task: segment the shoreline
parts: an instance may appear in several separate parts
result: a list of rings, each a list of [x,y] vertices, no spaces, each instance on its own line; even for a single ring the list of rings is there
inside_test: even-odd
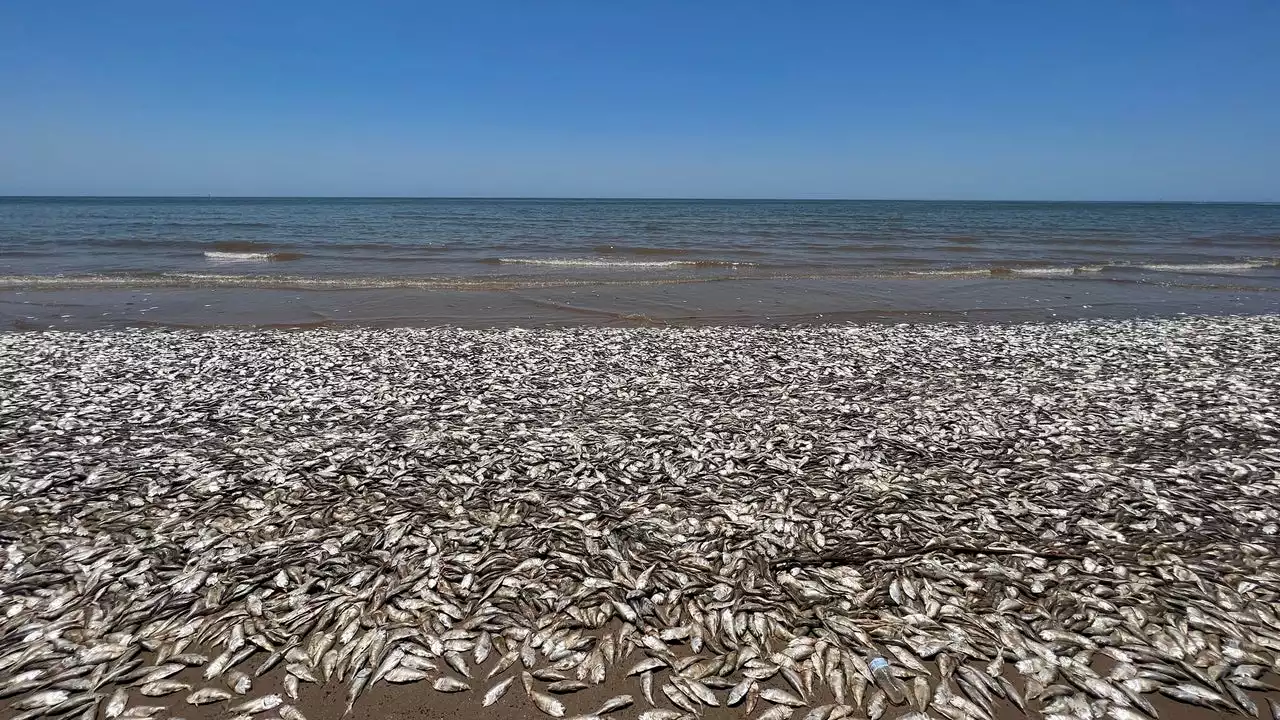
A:
[[[260,701],[253,718],[341,718],[355,686],[354,718],[579,716],[624,693],[632,702],[601,717],[640,717],[653,706],[704,717],[1018,717],[1019,702],[1035,716],[1207,718],[1280,699],[1280,540],[1280,314],[1005,324],[885,324],[760,327],[263,330],[0,333],[0,521],[6,552],[0,555],[0,719],[48,710],[74,717],[106,717],[112,694],[126,686],[129,707],[156,706],[153,717],[226,718],[238,703]],[[877,691],[866,660],[883,656],[910,693],[900,706]],[[511,680],[503,698],[483,709],[480,696],[501,680]],[[213,701],[197,707],[185,699],[202,688]]]
[[[0,289],[0,330],[90,329],[135,327],[226,328],[281,327],[473,327],[808,325],[854,322],[963,321],[1006,322],[1280,313],[1280,288],[1258,279],[1218,278],[1204,285],[1163,285],[1070,277],[1039,279],[958,276],[937,278],[765,279],[619,284],[597,283],[462,289],[385,288],[355,289],[185,288]]]

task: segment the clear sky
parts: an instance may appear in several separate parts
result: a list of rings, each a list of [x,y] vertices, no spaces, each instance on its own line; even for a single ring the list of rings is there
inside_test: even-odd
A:
[[[989,199],[1163,199],[1280,201],[1280,3],[1275,0],[868,1],[636,0],[478,0],[335,3],[322,0],[8,0],[0,3],[0,194],[113,194],[932,198]]]

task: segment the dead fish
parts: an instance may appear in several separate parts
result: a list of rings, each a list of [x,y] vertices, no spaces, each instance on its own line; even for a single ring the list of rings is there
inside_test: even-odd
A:
[[[876,687],[867,698],[867,703],[866,712],[869,720],[879,720],[885,713],[887,706],[887,695],[881,690]]]
[[[229,713],[252,715],[271,710],[278,707],[283,704],[283,698],[277,694],[269,694],[235,706],[229,709]]]
[[[70,693],[63,690],[55,690],[42,692],[31,694],[9,706],[18,710],[29,710],[50,707],[63,703],[70,697]]]
[[[133,706],[126,709],[120,717],[124,720],[130,720],[146,718],[150,718],[166,710],[165,706]]]
[[[560,680],[548,684],[546,688],[549,692],[557,694],[565,694],[577,692],[592,686],[584,682],[575,680]]]
[[[198,667],[206,664],[210,661],[207,656],[196,653],[179,653],[169,657],[167,662],[178,663],[188,667]]]
[[[225,651],[207,664],[201,676],[206,680],[211,680],[221,675],[230,665],[234,655],[230,651]]]
[[[470,671],[462,655],[456,652],[447,652],[444,656],[446,663],[452,668],[464,677],[470,677]]]
[[[1149,693],[1157,691],[1163,684],[1159,681],[1153,679],[1143,678],[1132,678],[1122,681],[1121,684],[1135,693]]]
[[[492,705],[502,698],[515,680],[514,675],[493,685],[485,694],[482,701],[482,706],[487,707]]]
[[[464,678],[490,660],[490,682],[519,673],[528,693],[579,690],[629,670],[651,703],[655,677],[678,717],[726,701],[745,716],[801,706],[755,707],[769,685],[802,703],[807,720],[887,713],[864,657],[892,657],[911,704],[909,718],[990,719],[1005,701],[1026,710],[1022,689],[1049,716],[1155,715],[1148,692],[1226,712],[1257,712],[1251,690],[1268,692],[1280,651],[1275,603],[1280,453],[1267,440],[1278,426],[1265,390],[1279,384],[1280,316],[1050,324],[710,330],[412,331],[0,334],[0,367],[15,392],[7,396],[1,512],[32,532],[0,542],[0,622],[10,643],[0,651],[0,698],[25,720],[116,714],[113,720],[168,711],[131,708],[111,691],[186,679],[185,667],[250,699],[253,676],[284,666],[282,695],[297,701],[300,681],[343,685],[349,710],[376,681]],[[1177,443],[1158,438],[1130,451],[1152,428],[1177,429]],[[1157,404],[1126,401],[1137,391]]]
[[[928,668],[907,649],[896,645],[888,645],[888,650],[903,666],[922,674],[929,674]]]
[[[183,670],[186,666],[180,663],[175,663],[171,662],[156,667],[141,678],[137,684],[144,684],[168,678],[177,673]]]
[[[420,681],[430,676],[427,672],[400,666],[387,671],[383,678],[386,682],[400,684]],[[445,680],[443,676],[440,680]]]
[[[685,695],[695,699],[703,705],[711,707],[718,707],[719,703],[712,690],[699,681],[690,678],[680,677],[674,677],[673,681]]]
[[[142,685],[138,690],[142,695],[150,697],[158,697],[180,692],[191,690],[191,684],[164,680],[160,680]]]
[[[748,692],[756,686],[756,681],[750,678],[745,678],[729,690],[726,701],[726,705],[731,706],[735,706],[742,702],[747,696]]]
[[[647,658],[637,663],[631,667],[625,672],[625,676],[630,676],[661,668],[667,665],[666,661],[658,658]]]
[[[1237,707],[1244,711],[1245,714],[1252,717],[1258,717],[1258,708],[1256,704],[1250,696],[1235,684],[1229,681],[1225,681],[1220,684],[1227,692],[1231,699]]]
[[[1107,708],[1107,715],[1115,720],[1151,720],[1148,716],[1121,705],[1112,705]]]
[[[696,714],[699,710],[700,706],[696,699],[691,697],[683,692],[678,686],[672,683],[665,683],[660,688],[663,694],[677,707],[687,712]]]
[[[108,720],[112,720],[120,716],[123,712],[127,704],[128,698],[127,692],[122,688],[117,688],[112,694],[105,705],[104,712],[104,717]]]
[[[928,682],[924,678],[917,676],[911,682],[908,686],[909,690],[908,696],[911,706],[916,712],[921,713],[928,707],[932,696],[932,692]]]
[[[1160,693],[1179,701],[1214,709],[1229,709],[1233,706],[1227,699],[1219,694],[1198,686],[1186,684],[1180,684],[1171,686],[1163,685],[1158,689]]]
[[[201,705],[230,699],[235,696],[224,690],[216,688],[203,688],[190,693],[186,698],[186,703],[193,705]]]
[[[631,695],[623,694],[608,698],[592,715],[602,716],[628,707],[635,702]]]
[[[806,702],[793,694],[781,689],[771,687],[760,690],[760,697],[772,703],[784,705],[795,708],[807,706]]]
[[[478,637],[473,650],[473,659],[476,665],[482,665],[487,659],[492,649],[492,636],[487,632],[481,632]]]
[[[78,653],[76,659],[77,664],[84,665],[95,665],[116,660],[129,653],[129,648],[120,644],[105,643],[85,649]]]
[[[470,685],[460,680],[449,676],[442,676],[433,681],[432,688],[440,692],[451,693],[470,690]]]
[[[566,710],[564,704],[550,695],[535,691],[530,693],[531,698],[538,709],[545,714],[557,718],[564,717]]]
[[[421,670],[427,672],[437,672],[439,669],[435,663],[416,655],[409,654],[402,657],[399,666],[416,670]]]
[[[519,653],[516,651],[510,651],[503,654],[501,658],[496,662],[494,666],[489,672],[486,677],[490,679],[512,667],[519,658]]]
[[[813,707],[803,718],[803,720],[828,720],[836,707],[835,703]]]
[[[286,665],[285,671],[295,676],[300,680],[307,682],[314,683],[319,681],[308,668],[298,663],[291,663]]]
[[[252,679],[246,674],[236,670],[229,670],[223,674],[225,685],[238,695],[246,695],[252,688]]]

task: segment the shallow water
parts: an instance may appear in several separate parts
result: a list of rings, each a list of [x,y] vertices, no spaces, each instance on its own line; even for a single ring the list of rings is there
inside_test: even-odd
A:
[[[649,320],[678,323],[823,321],[835,317],[1003,313],[1025,318],[1194,312],[1272,311],[1280,284],[1280,204],[987,203],[983,202],[104,198],[0,198],[0,317],[9,328],[163,321],[180,325],[368,322],[378,324],[453,322],[471,325]],[[169,314],[111,303],[130,290],[140,297],[164,297]]]

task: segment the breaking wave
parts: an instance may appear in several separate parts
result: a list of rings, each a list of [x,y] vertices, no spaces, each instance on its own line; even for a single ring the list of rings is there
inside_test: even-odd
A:
[[[244,252],[222,251],[204,251],[203,255],[211,261],[226,262],[280,261],[298,260],[304,256],[300,253],[290,252]]]
[[[1142,264],[1136,266],[1146,270],[1160,272],[1189,273],[1210,273],[1237,272],[1269,267],[1275,267],[1277,263],[1270,261],[1249,261],[1245,262],[1225,263],[1192,263],[1182,264],[1164,263]]]
[[[908,271],[907,275],[916,276],[962,277],[969,276],[1006,276],[1049,277],[1101,272],[1107,266],[1099,265],[1082,266],[1000,266],[985,268],[940,268]]]
[[[598,258],[498,258],[481,261],[484,262],[502,264],[514,264],[567,267],[613,268],[634,269],[688,267],[722,267],[755,266],[757,263],[713,260],[661,260],[639,261],[611,260]]]
[[[972,268],[942,268],[944,269],[920,270],[910,271],[909,274],[915,276],[965,277],[974,276],[987,276],[991,274],[990,269]]]
[[[1007,268],[1008,272],[1014,275],[1047,276],[1073,275],[1078,273],[1097,272],[1102,270],[1103,266],[1050,266],[1038,267],[1034,266],[1032,267],[1017,267]]]

